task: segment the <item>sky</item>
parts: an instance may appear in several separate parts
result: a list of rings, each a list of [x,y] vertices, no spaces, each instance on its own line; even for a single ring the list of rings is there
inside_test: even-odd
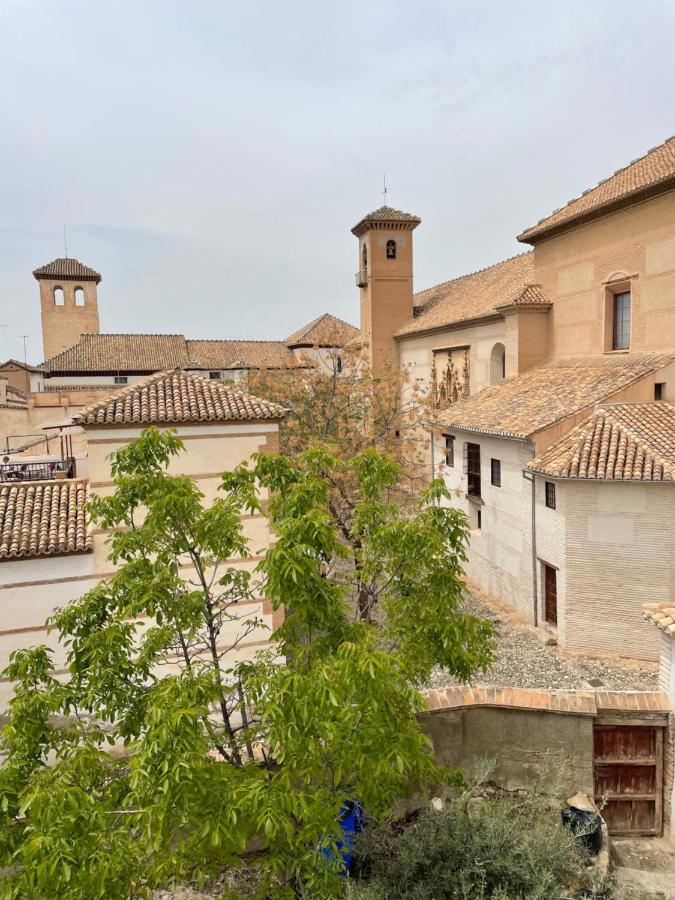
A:
[[[0,359],[22,356],[25,333],[29,362],[42,360],[38,289],[31,270],[63,254],[63,225],[67,228],[68,254],[102,273],[99,298],[102,331],[184,333],[189,337],[279,339],[326,310],[358,325],[357,251],[350,229],[363,214],[380,206],[385,172],[389,204],[423,218],[415,234],[415,287],[417,291],[524,251],[514,235],[675,133],[675,0],[535,0],[341,0],[337,3],[303,0],[189,0],[0,0]]]

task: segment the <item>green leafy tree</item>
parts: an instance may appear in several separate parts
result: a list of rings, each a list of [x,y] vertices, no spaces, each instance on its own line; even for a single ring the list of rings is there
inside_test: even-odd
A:
[[[338,865],[317,852],[336,845],[340,805],[355,797],[379,815],[410,789],[452,776],[438,768],[415,715],[424,707],[418,689],[438,664],[464,679],[490,660],[490,626],[459,611],[465,523],[460,513],[431,504],[444,490],[435,482],[413,515],[399,512],[387,496],[399,473],[394,462],[369,450],[344,463],[325,451],[310,451],[300,460],[264,455],[224,476],[219,496],[208,506],[191,478],[167,474],[167,464],[183,448],[174,433],[151,430],[113,455],[114,494],[91,500],[92,520],[111,531],[109,555],[117,573],[56,614],[53,624],[67,650],[67,676],[56,677],[49,648],[15,651],[7,671],[16,691],[3,733],[0,778],[0,888],[5,897],[125,898],[144,895],[155,886],[208,877],[225,868],[256,864],[262,896],[330,896],[338,890]],[[360,544],[361,577],[377,587],[379,615],[375,623],[350,614],[351,546],[329,507],[335,490],[330,477],[348,467],[359,487],[349,520]],[[243,662],[236,650],[259,624],[245,601],[263,596],[287,612],[269,647]],[[265,509],[277,538],[254,571],[231,560],[251,554],[242,527],[241,515]]]

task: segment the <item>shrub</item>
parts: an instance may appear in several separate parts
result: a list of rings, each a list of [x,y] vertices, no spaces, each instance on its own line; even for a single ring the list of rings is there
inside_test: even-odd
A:
[[[534,900],[572,896],[583,885],[588,889],[590,880],[587,859],[568,831],[562,827],[558,812],[543,795],[533,794],[523,797],[504,796],[482,799],[467,795],[448,801],[440,811],[427,802],[416,817],[406,823],[387,821],[371,823],[358,842],[355,875],[347,890],[348,895],[359,900],[441,900]],[[596,888],[585,896],[607,896]]]

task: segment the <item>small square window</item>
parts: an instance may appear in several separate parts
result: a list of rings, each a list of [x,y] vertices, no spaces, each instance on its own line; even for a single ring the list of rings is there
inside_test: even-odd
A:
[[[492,458],[491,461],[491,484],[497,487],[501,487],[501,460]]]
[[[664,399],[664,393],[665,383],[661,382],[662,383],[654,383],[654,401],[660,401]]]
[[[126,385],[128,382],[128,377],[124,375],[118,375],[114,376],[114,383],[117,385]]]
[[[445,465],[448,467],[454,467],[454,436],[452,435],[444,434],[445,448]]]
[[[556,509],[556,487],[554,483],[546,481],[545,484],[545,507],[552,509]]]
[[[210,371],[209,374],[209,379],[212,380],[219,380],[221,379],[221,375],[220,371]]]

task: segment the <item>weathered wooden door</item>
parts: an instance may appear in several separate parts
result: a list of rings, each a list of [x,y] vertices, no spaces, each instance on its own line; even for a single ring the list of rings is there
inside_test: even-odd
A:
[[[662,794],[663,732],[662,728],[646,725],[594,725],[594,788],[596,805],[606,801],[602,813],[607,823],[609,832],[615,835],[660,835],[662,830]]]
[[[556,569],[544,563],[544,583],[545,605],[545,619],[547,623],[557,625],[557,574]]]

